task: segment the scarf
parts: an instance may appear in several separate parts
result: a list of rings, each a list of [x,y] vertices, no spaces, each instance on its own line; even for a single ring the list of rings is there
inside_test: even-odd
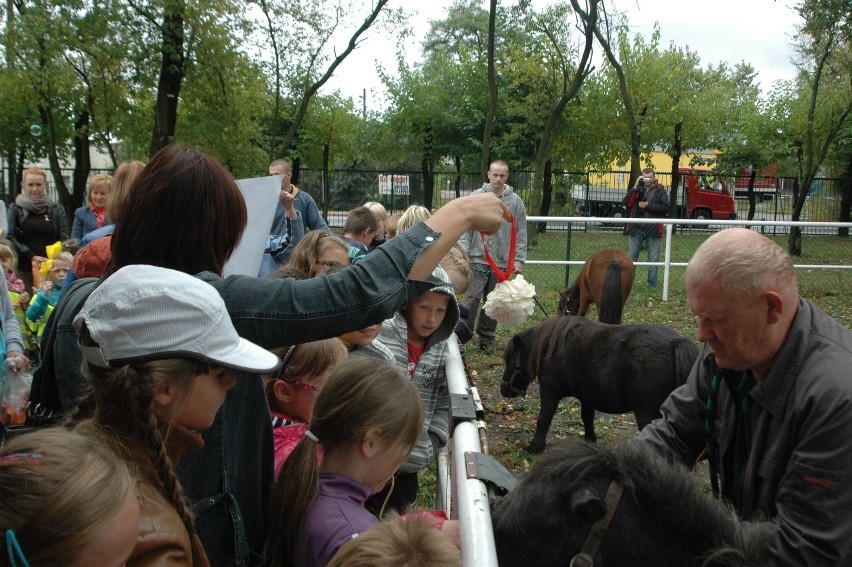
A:
[[[106,209],[102,207],[95,207],[94,205],[90,205],[90,209],[94,212],[96,219],[96,225],[99,229],[103,226],[105,219]]]
[[[9,270],[11,271],[6,272],[6,278],[8,291],[11,292],[19,293],[23,292],[25,287],[23,281],[17,276],[13,270]]]
[[[54,203],[47,197],[32,197],[25,193],[21,193],[16,197],[15,202],[18,206],[34,214],[44,214]]]

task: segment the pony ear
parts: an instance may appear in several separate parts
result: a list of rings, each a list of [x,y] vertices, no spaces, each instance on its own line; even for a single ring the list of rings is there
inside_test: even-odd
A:
[[[523,340],[520,335],[521,334],[517,334],[512,337],[512,343],[515,348],[516,349],[520,349],[523,345]]]
[[[572,514],[580,517],[588,521],[593,522],[603,517],[607,511],[607,507],[603,499],[598,496],[587,489],[580,489],[570,495],[569,502],[569,508]]]

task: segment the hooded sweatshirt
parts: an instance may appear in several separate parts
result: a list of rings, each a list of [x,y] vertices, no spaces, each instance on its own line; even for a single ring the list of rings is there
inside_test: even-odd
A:
[[[444,320],[428,339],[421,356],[414,368],[411,379],[418,388],[424,408],[424,427],[414,449],[406,462],[401,465],[400,470],[407,473],[416,472],[426,467],[437,449],[445,445],[449,437],[449,417],[450,401],[445,368],[445,362],[448,350],[446,339],[452,335],[459,317],[459,308],[449,276],[439,266],[431,274],[448,285],[436,286],[431,291],[449,294],[450,298]],[[394,358],[394,365],[404,372],[408,373],[407,321],[401,308],[392,318],[384,321],[380,334],[380,339],[391,352]],[[438,446],[434,447],[430,436],[436,440]]]
[[[526,262],[527,246],[527,234],[526,211],[522,200],[513,190],[511,186],[505,185],[503,193],[498,196],[514,215],[516,227],[516,252],[515,261],[522,265]],[[485,238],[485,243],[494,262],[503,270],[507,269],[511,231],[511,224],[504,219],[500,228],[496,233]],[[484,251],[482,237],[478,231],[469,230],[463,234],[459,241],[460,245],[467,251],[472,269],[483,271],[489,270]],[[490,184],[484,184],[481,188],[476,190],[472,194],[491,192]]]

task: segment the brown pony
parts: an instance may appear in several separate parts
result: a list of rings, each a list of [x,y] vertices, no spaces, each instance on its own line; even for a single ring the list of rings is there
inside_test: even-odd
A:
[[[604,249],[593,254],[586,262],[577,278],[569,288],[561,293],[558,307],[560,315],[576,315],[585,316],[590,302],[594,303],[597,308],[600,322],[615,324],[621,324],[623,308],[630,293],[635,273],[634,265],[630,257],[622,251],[613,249]]]

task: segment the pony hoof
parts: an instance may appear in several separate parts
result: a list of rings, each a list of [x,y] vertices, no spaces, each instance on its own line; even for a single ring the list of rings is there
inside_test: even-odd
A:
[[[544,449],[544,447],[536,444],[531,443],[524,449],[527,453],[534,454],[540,454]]]

